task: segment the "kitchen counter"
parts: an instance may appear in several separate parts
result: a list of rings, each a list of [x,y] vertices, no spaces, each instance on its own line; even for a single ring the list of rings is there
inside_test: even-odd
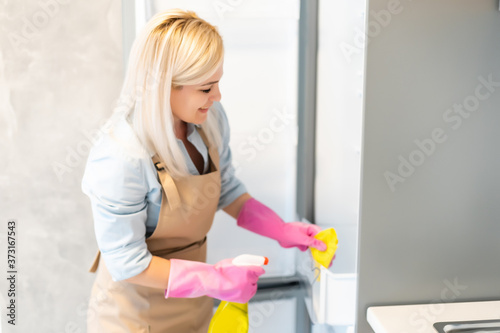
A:
[[[367,311],[367,319],[375,333],[437,333],[432,324],[437,322],[460,321],[487,320],[500,319],[500,301],[482,301],[478,302],[436,303],[411,305],[387,306],[379,306],[369,307]]]

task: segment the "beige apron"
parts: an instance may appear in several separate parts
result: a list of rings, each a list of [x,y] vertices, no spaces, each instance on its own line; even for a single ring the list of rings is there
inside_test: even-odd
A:
[[[210,297],[188,298],[164,298],[165,290],[141,286],[124,281],[113,281],[99,252],[96,257],[90,271],[94,272],[99,268],[92,290],[87,315],[87,333],[143,332],[160,333],[206,333],[213,313],[213,301]],[[219,200],[221,186],[220,181],[219,158],[217,148],[209,143],[203,131],[199,129],[199,133],[209,149],[210,165],[210,172],[203,175],[194,175],[178,180],[173,180],[155,155],[153,158],[163,190],[159,220],[155,231],[146,241],[149,251],[154,255],[169,259],[174,258],[204,262],[206,258],[206,236],[212,224]]]

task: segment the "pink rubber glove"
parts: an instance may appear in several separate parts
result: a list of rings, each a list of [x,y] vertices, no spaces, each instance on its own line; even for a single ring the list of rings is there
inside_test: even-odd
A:
[[[269,208],[253,198],[245,202],[239,213],[237,220],[237,224],[241,227],[261,235],[277,240],[281,246],[286,248],[297,247],[302,251],[306,251],[310,245],[311,246],[321,251],[325,251],[327,247],[325,243],[313,237],[322,229],[316,225],[300,222],[292,222],[286,223],[273,211]]]
[[[259,266],[236,266],[232,264],[232,259],[226,259],[212,265],[200,262],[176,259],[170,259],[170,271],[168,287],[165,293],[165,298],[193,298],[203,296],[208,296],[222,300],[241,303],[246,303],[255,295],[257,288],[257,282],[260,275],[264,274],[264,269]]]

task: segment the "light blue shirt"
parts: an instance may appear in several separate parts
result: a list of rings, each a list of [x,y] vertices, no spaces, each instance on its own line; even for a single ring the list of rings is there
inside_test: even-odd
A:
[[[152,234],[157,224],[162,200],[162,189],[157,177],[157,172],[152,160],[153,153],[147,150],[141,145],[130,124],[124,119],[120,119],[109,132],[103,135],[90,151],[82,181],[82,190],[90,198],[94,221],[96,239],[103,259],[114,281],[123,280],[134,276],[146,269],[152,258],[152,254],[148,251],[145,239]],[[221,104],[216,102],[212,106],[218,114],[219,124],[223,145],[219,147],[221,180],[221,193],[217,209],[223,208],[231,203],[238,197],[246,192],[246,188],[235,176],[229,144],[229,124],[224,110]],[[187,130],[187,138],[196,148],[203,157],[204,163],[204,173],[209,170],[208,150],[201,137],[195,129],[196,125],[188,123]],[[200,175],[191,159],[182,141],[178,138],[178,143],[185,156],[189,172],[194,175]]]

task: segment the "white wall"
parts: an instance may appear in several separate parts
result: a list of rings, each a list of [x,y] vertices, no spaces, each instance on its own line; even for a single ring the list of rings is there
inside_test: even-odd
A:
[[[68,1],[4,1],[0,3],[0,140],[0,226],[0,265],[3,275],[6,265],[6,225],[8,219],[16,219],[18,228],[17,249],[18,278],[17,291],[18,321],[15,328],[6,324],[5,310],[1,311],[0,319],[5,332],[85,332],[85,310],[94,276],[87,271],[97,249],[93,232],[93,224],[88,199],[81,193],[80,182],[93,133],[110,113],[120,88],[122,79],[121,44],[121,6],[118,0]],[[0,280],[0,292],[6,302],[7,281],[3,276]]]

